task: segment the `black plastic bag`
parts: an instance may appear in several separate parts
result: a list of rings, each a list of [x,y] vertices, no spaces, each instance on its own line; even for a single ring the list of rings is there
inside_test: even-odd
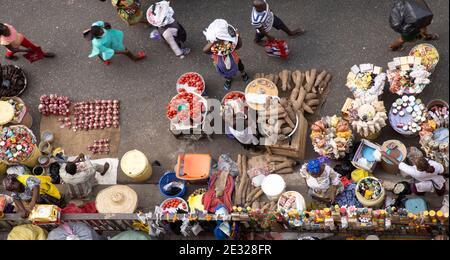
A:
[[[407,34],[418,33],[420,29],[430,25],[433,19],[433,14],[431,10],[424,0],[395,0],[394,5],[391,11],[390,20],[390,25],[393,30],[401,34]]]

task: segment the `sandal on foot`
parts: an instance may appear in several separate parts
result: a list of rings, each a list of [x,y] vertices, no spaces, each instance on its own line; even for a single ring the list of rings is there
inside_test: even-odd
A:
[[[109,60],[105,61],[103,61],[104,65],[108,65],[106,66],[111,65],[111,61]]]
[[[143,51],[138,51],[136,57],[137,55],[137,60],[140,60],[145,58],[146,56],[145,52]]]
[[[247,73],[245,71],[242,75],[242,80],[245,81],[243,82],[247,84],[250,80],[250,79]]]
[[[231,89],[232,80],[230,79],[226,80],[226,81],[224,85],[224,89],[228,91]]]
[[[53,58],[57,55],[56,54],[51,52],[46,52],[48,53],[44,53],[44,57],[47,58]]]
[[[435,41],[440,39],[440,36],[436,33],[432,33],[434,34],[430,34],[425,37],[424,36],[424,40],[429,41]]]

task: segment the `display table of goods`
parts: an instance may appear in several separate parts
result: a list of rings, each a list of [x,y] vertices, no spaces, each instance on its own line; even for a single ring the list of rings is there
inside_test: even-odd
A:
[[[395,94],[400,95],[415,95],[420,93],[432,82],[429,78],[431,74],[422,64],[422,60],[420,57],[410,56],[406,56],[404,57],[398,57],[388,64],[389,69],[387,72],[388,80],[390,84],[390,91]]]
[[[176,129],[189,129],[196,128],[202,125],[206,117],[207,111],[207,103],[206,99],[199,95],[191,92],[182,91],[182,92],[173,97],[169,103],[167,107],[167,116],[170,121],[172,126]]]
[[[385,106],[383,101],[378,101],[376,96],[369,96],[365,98],[358,98],[354,99],[348,111],[349,118],[353,128],[361,137],[372,140],[376,139],[379,135],[382,129],[382,128],[386,126],[386,121],[388,118]]]
[[[177,80],[177,86],[176,84],[177,92],[179,93],[183,92],[184,89],[186,92],[192,92],[201,95],[205,92],[206,88],[205,80],[204,79],[199,73],[193,72],[189,72],[184,74]]]
[[[404,95],[399,98],[393,103],[389,113],[389,120],[392,127],[395,131],[401,134],[406,136],[410,136],[417,135],[422,129],[422,124],[427,121],[427,116],[426,107],[422,100],[413,96]]]
[[[0,97],[11,97],[20,96],[25,90],[27,86],[27,80],[25,74],[22,69],[16,66],[12,65],[0,65]]]
[[[382,94],[386,81],[387,76],[385,72],[384,74],[382,68],[371,64],[363,64],[359,65],[354,65],[349,73],[347,77],[347,81],[346,85],[353,94],[355,98],[364,96],[369,95],[373,95],[378,96]]]
[[[436,48],[432,45],[430,44],[425,43],[417,45],[413,48],[412,48],[409,54],[411,56],[417,57],[421,58],[421,64],[430,72],[434,72],[435,68],[439,62],[440,57],[438,52]]]
[[[431,102],[428,106],[427,118],[426,122],[422,125],[422,129],[420,133],[420,142],[423,151],[425,151],[427,157],[440,163],[444,165],[447,170],[449,169],[449,108],[447,103],[441,100],[436,100]]]
[[[32,131],[27,128],[23,126],[12,126],[1,128],[0,137],[0,160],[8,164],[12,165],[19,164],[23,164],[30,167],[34,167],[37,163],[37,159],[41,154],[37,146],[36,147],[37,140]]]
[[[313,124],[311,128],[311,138],[314,149],[319,155],[327,157],[333,159],[340,159],[344,157],[348,153],[349,153],[353,144],[353,133],[350,127],[349,122],[345,120],[340,117],[335,115],[331,117],[325,117],[318,121]]]

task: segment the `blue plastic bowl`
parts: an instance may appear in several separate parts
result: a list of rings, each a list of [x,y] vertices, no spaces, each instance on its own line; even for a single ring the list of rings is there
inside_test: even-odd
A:
[[[183,180],[178,179],[175,172],[167,172],[160,178],[159,183],[159,189],[161,193],[162,194],[167,197],[172,198],[178,197],[182,197],[185,195],[186,189],[186,182]],[[183,188],[179,193],[172,196],[170,196],[167,194],[165,192],[163,188],[164,188],[164,186],[172,182],[174,182],[177,181],[183,183]]]

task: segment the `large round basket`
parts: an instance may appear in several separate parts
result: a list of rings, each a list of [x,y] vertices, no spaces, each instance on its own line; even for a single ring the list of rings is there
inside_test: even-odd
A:
[[[279,92],[277,87],[271,80],[260,78],[253,81],[248,84],[245,91],[247,103],[249,107],[255,110],[264,110],[265,101],[267,96],[278,97]],[[258,101],[250,101],[253,99],[248,97],[250,97],[258,95]]]

